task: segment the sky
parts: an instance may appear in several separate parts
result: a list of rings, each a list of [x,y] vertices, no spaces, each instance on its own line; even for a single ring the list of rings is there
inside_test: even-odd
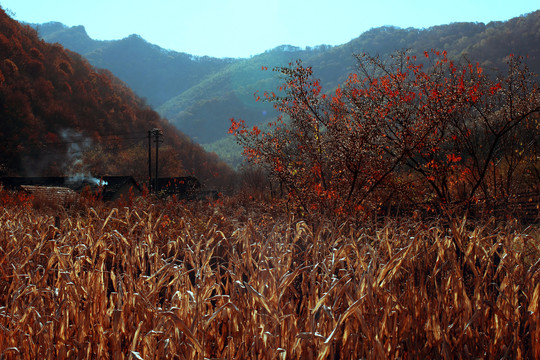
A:
[[[423,28],[455,22],[478,22],[503,21],[540,9],[539,0],[463,0],[441,1],[407,0],[280,0],[267,1],[246,0],[82,0],[0,0],[0,6],[19,22],[40,23],[57,21],[69,26],[83,25],[91,38],[98,40],[110,40],[121,39],[136,33],[147,41],[166,49],[201,56],[244,58],[262,53],[281,45],[291,45],[301,47],[321,45],[340,45],[346,43],[372,28],[389,25],[405,28]]]

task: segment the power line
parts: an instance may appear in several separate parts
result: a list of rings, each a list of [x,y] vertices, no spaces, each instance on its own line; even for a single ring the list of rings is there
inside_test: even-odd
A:
[[[44,147],[40,149],[33,150],[29,150],[19,151],[24,155],[37,155],[45,153],[52,154],[64,154],[68,153],[71,155],[81,155],[89,151],[98,149],[104,151],[114,151],[112,150],[120,151],[130,149],[139,146],[142,141],[146,139],[145,137],[140,138],[125,139],[132,142],[128,144],[109,144],[109,146],[104,146],[105,144],[100,143],[96,144],[92,144],[78,150],[69,150],[60,148],[48,147]],[[57,145],[70,144],[68,143],[57,143]],[[37,145],[42,145],[40,144],[34,144]]]
[[[2,142],[7,143],[12,143],[28,145],[34,145],[38,146],[43,145],[56,145],[79,144],[89,142],[97,142],[99,143],[103,141],[98,141],[93,138],[89,136],[77,135],[73,135],[76,137],[81,136],[81,139],[76,139],[53,141],[47,142],[25,141],[18,141],[14,139],[7,139]],[[132,132],[134,133],[113,134],[99,135],[100,139],[111,140],[115,138],[119,138],[123,140],[138,140],[146,138],[145,132]],[[54,134],[58,136],[60,135]]]

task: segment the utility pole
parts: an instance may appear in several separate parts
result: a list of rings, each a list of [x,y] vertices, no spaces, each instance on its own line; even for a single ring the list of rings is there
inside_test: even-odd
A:
[[[152,153],[151,148],[152,130],[149,130],[148,133],[148,168],[149,176],[148,189],[149,193],[152,193],[152,170],[151,157]]]
[[[159,152],[159,143],[164,141],[160,138],[164,135],[160,129],[154,128],[152,131],[156,148],[155,169],[154,190],[155,194],[159,192],[158,178]]]

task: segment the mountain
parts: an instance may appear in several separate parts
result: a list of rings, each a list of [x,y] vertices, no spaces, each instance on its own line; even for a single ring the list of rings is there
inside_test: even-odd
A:
[[[32,24],[43,40],[52,43],[60,43],[65,47],[84,56],[95,67],[108,69],[125,82],[138,94],[146,99],[151,106],[156,107],[173,97],[194,86],[207,76],[220,71],[234,60],[230,59],[219,59],[208,57],[197,57],[184,53],[168,51],[149,43],[139,36],[134,34],[121,40],[107,41],[92,40],[83,26],[68,27],[58,22],[51,22],[43,24]]]
[[[100,41],[91,39],[88,35],[84,27],[85,26],[76,26],[69,28],[69,31],[66,31],[67,27],[61,23],[57,22],[51,22],[33,26],[39,34],[49,34],[43,38],[45,41],[53,43],[59,42],[65,47],[80,54],[87,54],[98,49],[108,42],[106,41]],[[62,40],[56,40],[60,38]]]
[[[250,124],[263,123],[276,116],[271,104],[254,102],[253,93],[276,90],[279,80],[273,71],[261,71],[261,67],[287,66],[289,62],[302,59],[303,63],[313,67],[315,76],[320,78],[326,91],[330,91],[343,82],[356,65],[353,54],[364,52],[386,56],[397,50],[409,49],[415,55],[431,49],[446,50],[450,58],[457,59],[464,57],[479,63],[486,69],[504,68],[504,59],[511,53],[528,56],[527,61],[532,71],[540,72],[540,10],[505,22],[475,23],[455,23],[422,29],[409,28],[405,29],[388,26],[372,29],[347,43],[339,46],[321,46],[304,49],[288,45],[281,46],[248,59],[220,59],[205,57],[194,57],[190,55],[162,49],[135,35],[118,41],[89,42],[88,37],[81,27],[68,28],[58,23],[39,25],[40,37],[51,42],[59,42],[65,46],[84,55],[92,65],[108,69],[129,85],[139,95],[145,97],[156,110],[178,128],[231,163],[239,162],[238,149],[227,136],[230,117],[241,118]]]
[[[132,175],[141,180],[145,180],[148,173],[148,130],[156,128],[161,129],[163,133],[159,156],[159,173],[163,176],[194,175],[209,186],[216,186],[230,180],[235,172],[214,154],[209,153],[161,117],[120,80],[107,70],[99,70],[90,65],[81,55],[66,49],[61,45],[47,43],[39,38],[36,31],[13,20],[0,8],[0,136],[3,140],[0,144],[0,173],[10,175],[46,176],[53,175]],[[74,41],[89,49],[96,49],[95,42],[87,37],[82,26],[71,30]],[[62,25],[49,24],[50,30],[62,31]]]

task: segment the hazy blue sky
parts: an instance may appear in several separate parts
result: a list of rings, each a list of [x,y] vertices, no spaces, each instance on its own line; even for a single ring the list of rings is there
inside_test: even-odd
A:
[[[462,0],[442,1],[406,0],[279,0],[267,1],[245,0],[84,0],[0,0],[0,5],[6,10],[10,10],[16,20],[37,23],[58,21],[70,26],[84,25],[90,37],[103,40],[119,39],[137,33],[148,41],[164,48],[193,54],[220,57],[246,57],[264,52],[279,45],[288,44],[303,47],[323,44],[336,45],[345,43],[371,28],[387,25],[422,28],[454,22],[484,22],[504,20],[537,10],[540,6],[537,0]]]

